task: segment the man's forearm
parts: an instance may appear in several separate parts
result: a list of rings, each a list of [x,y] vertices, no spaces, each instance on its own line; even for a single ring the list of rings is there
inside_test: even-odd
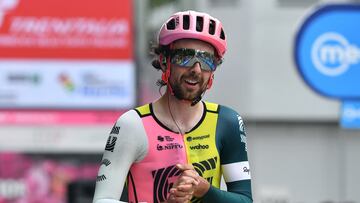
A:
[[[202,201],[208,203],[228,202],[237,203],[251,203],[254,201],[245,195],[232,192],[224,191],[219,189],[212,186],[211,185],[207,193],[202,197]]]

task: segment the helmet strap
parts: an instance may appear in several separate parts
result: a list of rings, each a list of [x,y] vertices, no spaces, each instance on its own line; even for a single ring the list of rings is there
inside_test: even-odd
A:
[[[167,86],[172,96],[173,95],[174,95],[173,89],[169,81],[171,73],[171,69],[170,56],[168,55],[160,54],[159,56],[159,60],[161,64],[161,65],[165,65],[166,67],[165,71],[163,71],[162,76],[162,80]],[[170,50],[173,46],[173,44],[170,44]]]
[[[167,59],[170,57],[166,57],[165,62],[166,60],[166,62],[162,64],[166,65],[166,69],[167,70],[163,71],[162,75],[161,79],[162,77],[162,81],[166,83],[167,85],[170,77],[171,67],[169,61],[171,60]],[[160,55],[160,61],[163,61],[163,55]]]
[[[163,82],[165,82],[166,83],[169,90],[172,96],[173,94],[174,96],[173,88],[172,88],[170,83],[169,81],[171,73],[171,67],[170,60],[170,56],[166,57],[166,69],[162,74],[162,78]]]

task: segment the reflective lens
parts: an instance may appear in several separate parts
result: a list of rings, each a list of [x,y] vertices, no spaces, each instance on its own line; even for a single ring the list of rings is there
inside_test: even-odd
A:
[[[191,67],[197,62],[199,62],[202,70],[207,71],[215,71],[217,66],[221,64],[221,60],[220,60],[212,54],[208,52],[192,49],[184,48],[180,48],[182,49],[177,49],[171,50],[170,54],[171,60],[170,62],[175,65],[178,65],[184,67]]]

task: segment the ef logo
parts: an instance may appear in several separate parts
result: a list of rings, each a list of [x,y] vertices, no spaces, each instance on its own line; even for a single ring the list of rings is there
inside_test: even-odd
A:
[[[326,32],[318,37],[315,41],[312,47],[311,53],[311,57],[315,68],[320,72],[325,75],[330,76],[336,76],[341,75],[349,69],[351,65],[356,64],[360,62],[360,49],[356,45],[350,44],[346,38],[339,34],[334,32]]]

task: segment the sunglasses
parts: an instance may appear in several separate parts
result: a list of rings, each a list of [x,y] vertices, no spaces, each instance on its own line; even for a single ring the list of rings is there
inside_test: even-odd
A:
[[[179,48],[181,49],[176,49],[170,50],[170,63],[174,65],[177,65],[183,67],[192,67],[195,63],[199,62],[200,64],[201,69],[205,71],[215,71],[217,67],[217,66],[221,64],[222,60],[217,57],[213,54],[209,53],[209,52],[186,48]]]

